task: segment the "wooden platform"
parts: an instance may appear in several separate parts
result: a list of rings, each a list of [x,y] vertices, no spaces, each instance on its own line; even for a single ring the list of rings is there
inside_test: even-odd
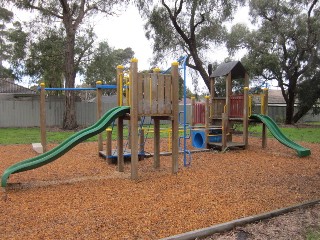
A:
[[[102,157],[107,158],[113,158],[117,159],[118,154],[117,150],[112,150],[111,154],[113,155],[109,156],[106,155],[106,151],[99,151],[99,155]],[[132,150],[128,149],[126,150],[125,150],[123,154],[124,158],[131,158],[131,151]],[[143,152],[145,153],[141,153],[137,154],[140,156],[147,157],[152,157],[153,155],[147,152]]]
[[[113,160],[115,160],[111,162],[116,162],[118,154],[116,150],[112,150],[112,154],[111,156],[107,156],[106,153],[106,151],[99,151],[99,155],[104,158]],[[149,158],[154,156],[154,154],[153,153],[145,152],[139,154],[139,157]],[[123,155],[125,160],[130,160],[131,156],[131,152],[130,149],[129,149],[125,151]],[[201,149],[197,150],[191,150],[188,152],[192,153],[203,152],[207,152],[211,150],[209,149]],[[172,155],[172,152],[160,152],[160,156],[168,156]],[[182,154],[183,152],[184,151],[179,151],[179,154]]]
[[[241,142],[227,142],[227,148],[233,149],[236,148],[245,148],[245,144]],[[208,144],[210,147],[217,148],[222,150],[222,143],[220,142],[209,142]]]

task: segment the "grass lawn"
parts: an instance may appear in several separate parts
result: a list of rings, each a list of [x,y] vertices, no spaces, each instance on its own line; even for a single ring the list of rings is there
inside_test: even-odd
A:
[[[298,141],[314,143],[320,143],[320,138],[319,140],[320,132],[320,128],[318,127],[294,127],[296,126],[288,127],[289,126],[281,127],[280,125],[280,129],[283,133],[285,135],[290,139],[294,141]],[[250,125],[249,128],[249,133],[253,136],[261,136],[262,128],[262,124],[259,124],[255,125]],[[273,137],[269,130],[268,132],[268,137]],[[241,126],[239,126],[235,128],[238,130],[242,130]]]
[[[40,142],[40,129],[35,127],[36,128],[0,128],[0,144],[29,144],[37,142]],[[290,139],[294,141],[308,142],[313,143],[320,143],[320,129],[318,124],[312,124],[316,126],[309,125],[308,127],[298,127],[294,126],[290,127],[286,126],[282,127],[280,126],[281,131]],[[66,139],[70,136],[76,132],[74,131],[63,131],[57,128],[53,128],[51,129],[47,129],[47,143],[60,143]],[[257,137],[261,136],[262,126],[261,124],[252,125],[249,126],[249,132],[251,136],[255,136]],[[154,126],[148,125],[143,127],[145,128],[147,138],[152,138],[153,136],[152,130]],[[117,140],[117,130],[115,126],[112,135],[113,140]],[[124,136],[128,138],[128,129],[126,126],[124,129]],[[167,137],[168,133],[164,130],[161,134],[161,137]],[[87,140],[88,141],[97,141],[97,135]],[[162,125],[160,129],[166,129],[170,128],[170,125]],[[242,131],[242,126],[237,124],[236,130]],[[268,137],[273,138],[272,134],[268,131]],[[103,138],[107,137],[106,136],[105,132],[103,132]],[[180,132],[180,136],[182,136],[184,132]]]
[[[28,144],[40,142],[40,129],[35,127],[33,128],[0,128],[0,144],[8,145],[11,144]],[[77,131],[63,131],[57,128],[53,128],[51,129],[47,129],[47,143],[60,143],[76,132]],[[153,131],[153,126],[146,125],[148,126],[144,126],[145,132],[145,138],[153,138],[152,129]],[[168,129],[170,125],[161,125],[161,137],[168,137],[168,132],[164,129]],[[112,139],[115,140],[117,139],[117,129],[115,126],[112,132]],[[125,139],[128,138],[128,129],[126,126],[124,129],[124,135]],[[97,141],[99,137],[95,136],[86,141]],[[106,139],[106,134],[107,133],[103,132],[103,138]],[[184,133],[180,132],[180,136]]]

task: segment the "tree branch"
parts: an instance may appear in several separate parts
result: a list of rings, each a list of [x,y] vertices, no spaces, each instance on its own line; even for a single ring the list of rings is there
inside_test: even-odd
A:
[[[180,0],[179,7],[177,10],[176,5],[176,4],[178,0],[176,0],[175,5],[175,14],[174,14],[176,18],[178,15],[179,15],[182,9],[183,4],[183,0]]]
[[[92,45],[94,41],[93,39],[92,39],[83,50],[79,55],[78,59],[75,61],[75,65],[77,69],[78,68],[80,64],[80,61],[81,63],[83,57],[86,52]]]
[[[194,29],[194,30],[201,24],[205,21],[205,14],[203,13],[199,15],[201,15],[201,20],[195,24]]]
[[[73,24],[75,28],[78,28],[79,25],[82,21],[84,17],[85,13],[85,0],[81,0],[79,12],[79,14],[76,18],[74,24]]]
[[[41,12],[47,13],[53,16],[58,18],[63,19],[63,16],[60,15],[54,12],[50,11],[49,10],[42,7],[37,6],[32,4],[29,2],[28,3],[27,1],[26,6],[31,8],[32,9],[37,10]]]
[[[183,31],[179,25],[178,26],[177,20],[177,16],[174,16],[171,11],[168,5],[166,4],[164,0],[162,0],[162,5],[166,8],[172,23],[174,27],[178,33],[187,44],[189,42],[189,38],[187,36]],[[180,2],[180,3],[184,1],[181,0]]]
[[[69,6],[67,2],[65,1],[67,0],[59,0],[60,3],[62,7],[64,12],[69,12],[70,8],[69,10]]]

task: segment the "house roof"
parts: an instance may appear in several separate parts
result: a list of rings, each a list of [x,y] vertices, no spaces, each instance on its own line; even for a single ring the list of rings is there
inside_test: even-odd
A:
[[[0,94],[9,94],[7,93],[16,94],[37,94],[36,91],[34,91],[30,89],[24,87],[20,85],[16,84],[10,79],[8,79],[0,78]]]
[[[281,90],[273,89],[269,89],[268,92],[268,104],[286,104],[286,103],[282,95],[282,94]],[[258,103],[261,102],[261,96],[259,95],[254,95],[253,100]]]
[[[280,104],[285,103],[285,101],[282,94],[281,90],[271,89],[269,89],[268,92],[268,103],[275,104]]]
[[[214,70],[210,76],[211,77],[218,77],[227,75],[231,72],[232,79],[243,78],[244,78],[246,71],[240,61],[230,61],[232,62],[223,63],[218,66],[216,70]]]

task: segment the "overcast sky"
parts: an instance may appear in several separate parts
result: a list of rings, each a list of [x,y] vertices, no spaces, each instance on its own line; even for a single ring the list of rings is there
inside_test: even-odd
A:
[[[152,48],[151,43],[146,39],[144,29],[143,27],[144,23],[136,7],[128,6],[126,10],[121,14],[117,16],[109,16],[108,18],[102,17],[97,17],[94,19],[95,31],[99,41],[107,40],[109,46],[116,48],[124,48],[131,47],[135,53],[135,57],[138,59],[139,69],[149,69],[152,56]],[[228,55],[225,49],[219,49],[215,51],[210,50],[208,56],[210,61],[223,61]],[[240,22],[249,24],[248,8],[242,8],[235,16],[234,24]],[[14,11],[17,19],[21,21],[28,19],[30,15],[19,11]],[[158,67],[165,69],[170,66],[171,62],[176,60],[174,59],[168,59],[168,62]],[[188,76],[187,82],[187,86],[192,89],[191,79]],[[204,87],[204,83],[200,79],[200,88]],[[236,57],[241,58],[241,54]]]
[[[129,7],[120,15],[115,17],[101,18],[97,18],[95,21],[95,30],[100,42],[101,41],[106,39],[110,46],[117,48],[122,48],[131,47],[135,53],[135,57],[138,59],[139,69],[150,69],[151,65],[150,64],[152,56],[152,49],[151,42],[146,39],[144,29],[143,27],[144,23],[136,7]],[[241,23],[249,24],[248,8],[241,8],[241,11],[238,11],[232,24]],[[229,55],[225,49],[217,49],[216,51],[212,51],[208,54],[211,61],[222,61]],[[171,62],[176,60],[174,59],[168,59],[168,62],[159,67],[165,69],[170,66]],[[192,85],[190,77],[187,78],[187,86],[192,90]],[[204,83],[200,79],[200,88],[204,88]],[[240,60],[242,55],[241,53],[237,55],[236,60]]]

